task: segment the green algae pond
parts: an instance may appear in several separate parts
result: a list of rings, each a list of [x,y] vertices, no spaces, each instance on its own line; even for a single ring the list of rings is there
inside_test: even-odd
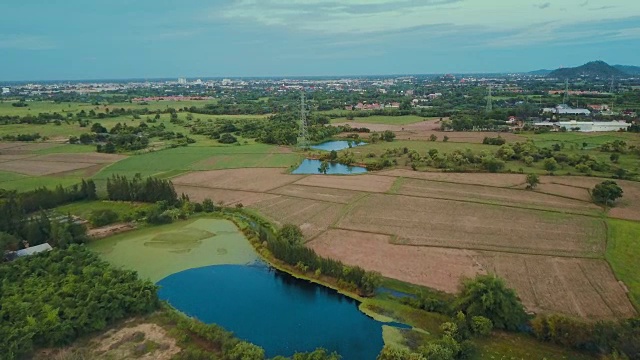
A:
[[[167,225],[152,227],[125,233],[94,241],[89,244],[89,248],[97,252],[106,260],[115,265],[127,269],[136,270],[141,278],[148,279],[155,283],[168,276],[185,270],[215,265],[241,265],[253,263],[259,259],[254,249],[244,236],[231,221],[218,219],[196,219]]]

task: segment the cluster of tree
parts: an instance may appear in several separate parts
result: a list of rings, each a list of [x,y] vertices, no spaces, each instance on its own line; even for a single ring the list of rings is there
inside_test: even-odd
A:
[[[313,250],[303,245],[303,234],[298,227],[294,225],[289,224],[282,227],[276,237],[270,237],[263,233],[260,234],[260,241],[267,241],[267,248],[276,258],[305,272],[314,272],[317,276],[324,275],[337,279],[341,285],[356,289],[364,296],[373,296],[381,280],[381,276],[377,273],[373,272],[368,272],[359,267],[350,267],[345,265],[339,261],[318,256]]]
[[[6,125],[9,124],[33,124],[42,125],[50,123],[56,121],[61,121],[65,120],[64,116],[56,112],[52,113],[40,113],[37,115],[27,115],[23,116],[15,115],[6,115],[0,116],[0,124]]]
[[[0,310],[0,352],[7,359],[19,358],[39,347],[67,345],[80,336],[89,332],[100,330],[117,320],[154,310],[158,304],[156,288],[151,282],[139,280],[135,272],[117,269],[99,259],[97,255],[80,246],[71,246],[65,249],[55,249],[51,251],[18,259],[10,263],[0,264]]]
[[[60,186],[53,190],[43,188],[21,193],[11,191],[0,194],[0,254],[6,250],[13,251],[24,247],[37,245],[47,242],[53,245],[63,246],[73,243],[81,243],[86,241],[86,228],[70,217],[51,217],[43,211],[70,202],[82,200],[92,200],[96,198],[95,185],[92,181],[83,181],[81,186],[75,185],[69,188],[65,189]],[[35,211],[42,210],[38,215],[32,215]]]
[[[607,321],[589,322],[560,315],[540,315],[531,321],[531,327],[534,335],[540,340],[580,350],[603,354],[614,354],[614,359],[640,359],[640,319],[630,319],[617,322]]]
[[[492,118],[488,118],[480,114],[476,114],[474,115],[454,115],[448,120],[443,120],[441,123],[441,130],[446,131],[508,131],[508,125],[506,125],[505,120],[497,120]]]
[[[376,132],[372,133],[369,137],[369,141],[372,143],[376,143],[379,141],[383,141],[392,142],[395,138],[396,137],[395,133],[389,130],[385,130],[384,132],[380,133]]]
[[[42,136],[38,133],[34,133],[32,134],[9,134],[3,135],[1,139],[4,141],[14,141],[29,142],[38,140],[42,138]]]
[[[503,138],[499,136],[497,137],[485,137],[483,140],[483,144],[500,146],[505,144],[506,142],[507,141]]]
[[[88,219],[92,226],[96,227],[100,227],[112,224],[118,221],[119,217],[118,213],[112,210],[108,209],[99,209],[97,210],[93,210],[90,215]]]
[[[126,176],[114,175],[107,179],[107,199],[114,201],[131,201],[151,203],[156,203],[160,201],[164,201],[171,205],[178,203],[178,196],[171,181],[167,180],[150,177],[143,179],[138,172],[130,181]]]

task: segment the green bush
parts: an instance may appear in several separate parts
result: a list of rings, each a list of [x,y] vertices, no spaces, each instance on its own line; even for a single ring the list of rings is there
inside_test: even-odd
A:
[[[112,224],[119,220],[119,215],[115,211],[108,209],[102,209],[98,210],[93,210],[90,215],[89,220],[92,226],[96,227],[100,227]]]

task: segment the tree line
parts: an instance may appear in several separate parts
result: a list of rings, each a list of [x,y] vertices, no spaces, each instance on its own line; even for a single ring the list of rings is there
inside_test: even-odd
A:
[[[327,258],[323,258],[316,254],[314,250],[304,246],[303,237],[302,233],[297,225],[287,224],[282,227],[275,236],[269,235],[269,230],[263,227],[259,231],[259,240],[267,242],[267,248],[273,256],[289,265],[297,267],[300,271],[313,273],[317,276],[323,275],[331,277],[338,280],[338,284],[356,290],[363,296],[373,296],[381,280],[380,274],[373,272],[368,272],[357,266],[354,267],[348,266],[339,261]]]
[[[9,263],[0,264],[0,310],[0,353],[4,358],[11,359],[25,355],[40,347],[67,345],[83,334],[103,329],[117,320],[152,311],[158,306],[158,299],[155,285],[148,281],[140,281],[134,271],[116,269],[82,246],[70,246],[70,247],[21,258]]]

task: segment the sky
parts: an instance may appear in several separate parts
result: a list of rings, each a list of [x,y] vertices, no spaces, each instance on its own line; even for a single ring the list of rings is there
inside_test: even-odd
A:
[[[640,65],[640,1],[636,0],[191,0],[19,0],[0,3],[0,81],[108,79],[134,78],[371,75],[494,72],[518,72],[580,65],[588,61],[603,60],[612,64]]]

